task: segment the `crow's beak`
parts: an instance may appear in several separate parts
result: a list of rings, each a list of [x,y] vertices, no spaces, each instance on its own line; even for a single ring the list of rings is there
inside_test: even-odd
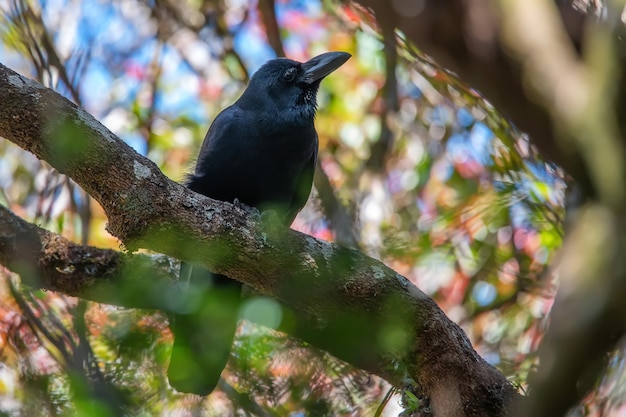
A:
[[[300,77],[300,81],[309,84],[311,84],[322,79],[337,69],[347,61],[351,56],[351,54],[344,52],[328,52],[315,57],[302,64],[303,72]]]

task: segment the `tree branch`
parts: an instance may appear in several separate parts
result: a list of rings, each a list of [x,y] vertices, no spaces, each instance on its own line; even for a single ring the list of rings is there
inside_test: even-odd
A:
[[[357,251],[346,249],[285,228],[265,224],[229,203],[215,201],[190,191],[165,177],[152,162],[136,153],[84,111],[52,91],[0,65],[0,134],[70,176],[101,204],[109,219],[108,230],[129,248],[146,248],[188,261],[202,264],[214,271],[240,281],[292,307],[298,323],[285,330],[359,367],[380,375],[398,387],[404,387],[407,376],[417,382],[419,396],[428,397],[436,415],[503,415],[508,403],[518,395],[505,378],[475,352],[463,331],[446,317],[436,304],[406,279],[379,262]],[[57,290],[80,295],[73,280],[63,279],[63,275],[49,274]],[[29,251],[13,251],[13,257],[32,256],[25,264],[40,267],[31,260],[37,253],[37,241],[32,235],[26,241]],[[79,288],[89,293],[96,282],[92,274]],[[0,261],[12,268],[17,264],[6,254]],[[165,302],[159,309],[171,310],[172,306]],[[160,281],[149,278],[150,286]]]
[[[181,292],[177,285],[176,277],[174,273],[177,263],[170,258],[162,255],[128,255],[112,250],[76,244],[59,235],[48,231],[23,220],[0,205],[0,264],[21,275],[23,283],[31,287],[50,290],[103,303],[138,308],[164,309],[164,305],[174,305],[170,300]]]

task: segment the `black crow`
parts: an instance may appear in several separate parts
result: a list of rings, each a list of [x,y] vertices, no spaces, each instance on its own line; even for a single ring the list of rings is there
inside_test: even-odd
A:
[[[328,52],[315,57],[304,63],[282,58],[272,60],[263,65],[253,76],[241,97],[217,116],[210,127],[202,145],[193,174],[189,175],[186,185],[189,189],[215,199],[231,202],[235,201],[262,211],[272,210],[285,225],[290,225],[307,200],[310,193],[318,150],[318,138],[314,125],[317,92],[322,79],[345,63],[351,55],[344,52]],[[189,291],[194,292],[200,302],[186,315],[179,314],[172,317],[172,327],[175,337],[168,373],[170,384],[179,391],[205,395],[213,391],[227,362],[237,323],[241,284],[226,277],[212,273],[202,268],[184,263],[181,267],[181,280],[189,282]]]

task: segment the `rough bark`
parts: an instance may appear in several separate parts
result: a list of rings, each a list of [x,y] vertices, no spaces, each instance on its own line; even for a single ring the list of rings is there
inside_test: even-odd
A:
[[[228,203],[218,202],[192,192],[165,177],[154,164],[132,150],[88,114],[54,92],[0,65],[0,135],[31,152],[74,180],[101,204],[109,218],[108,230],[130,249],[146,248],[180,259],[202,263],[212,270],[238,280],[260,292],[274,297],[292,308],[298,319],[298,325],[285,330],[362,368],[378,374],[398,387],[404,387],[408,376],[418,383],[418,394],[429,401],[436,416],[502,416],[507,406],[518,395],[506,378],[477,354],[461,329],[447,318],[434,302],[407,280],[383,264],[360,253],[267,223]],[[17,219],[5,210],[0,212],[1,262],[24,275],[23,265],[29,265],[29,275],[42,277],[39,285],[69,294],[102,300],[98,295],[106,294],[108,303],[137,305],[137,294],[129,300],[124,294],[125,282],[147,281],[168,298],[148,297],[147,304],[166,311],[176,310],[178,291],[165,280],[148,276],[128,278],[124,267],[132,257],[94,248],[80,247]],[[380,342],[390,329],[404,332],[404,343],[391,345]],[[86,253],[96,260],[96,272],[84,264]],[[71,279],[61,271],[72,271]]]

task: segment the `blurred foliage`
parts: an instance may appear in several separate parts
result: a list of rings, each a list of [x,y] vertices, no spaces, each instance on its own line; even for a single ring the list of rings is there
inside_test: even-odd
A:
[[[463,325],[479,353],[522,387],[534,366],[536,351],[556,289],[548,267],[561,244],[565,185],[561,169],[540,159],[526,137],[505,121],[488,102],[398,36],[398,61],[394,78],[385,76],[385,59],[390,59],[371,15],[356,6],[329,2],[277,1],[275,6],[281,44],[289,58],[301,60],[328,50],[344,50],[354,55],[348,63],[322,83],[316,125],[319,133],[321,166],[353,227],[363,250],[387,263],[433,297],[452,319]],[[94,304],[47,292],[19,293],[11,290],[15,277],[2,269],[3,285],[0,294],[0,412],[9,415],[115,415],[121,410],[130,415],[372,415],[390,387],[380,380],[273,330],[243,320],[221,388],[206,399],[178,393],[169,388],[164,372],[172,339],[163,314]],[[188,2],[10,0],[0,5],[0,61],[75,101],[176,181],[184,179],[212,118],[239,95],[251,73],[275,53],[259,5],[239,0]],[[106,231],[104,213],[77,185],[42,162],[4,140],[0,142],[0,202],[19,215],[72,239],[103,247],[120,247]],[[621,407],[623,357],[616,354],[614,365],[590,406],[588,415]],[[336,232],[315,193],[292,227],[324,239],[333,240]]]

